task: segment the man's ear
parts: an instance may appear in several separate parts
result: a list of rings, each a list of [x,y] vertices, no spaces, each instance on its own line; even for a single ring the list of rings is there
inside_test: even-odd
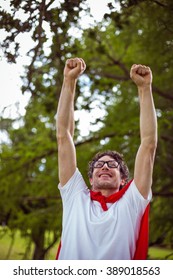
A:
[[[94,179],[90,178],[89,179],[91,186],[93,185],[93,180]]]
[[[125,179],[121,179],[121,186],[124,186],[126,182],[126,180]]]

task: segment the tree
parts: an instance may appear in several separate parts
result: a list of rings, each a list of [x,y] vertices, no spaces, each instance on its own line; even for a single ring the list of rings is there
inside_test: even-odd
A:
[[[15,62],[18,55],[19,47],[16,36],[22,32],[31,32],[35,47],[28,53],[31,57],[31,62],[23,79],[23,87],[22,89],[25,94],[30,93],[31,97],[26,114],[22,120],[23,124],[17,130],[12,126],[12,122],[2,118],[1,123],[8,123],[4,128],[9,134],[10,144],[4,143],[1,148],[1,201],[1,223],[6,224],[12,229],[20,229],[22,235],[29,236],[35,247],[33,255],[33,259],[43,259],[50,248],[57,241],[60,236],[61,230],[61,202],[55,186],[58,184],[57,167],[57,152],[55,126],[55,122],[54,118],[56,110],[62,79],[63,64],[70,51],[72,43],[71,38],[68,34],[70,28],[77,26],[80,11],[82,10],[80,1],[65,1],[54,8],[50,8],[54,1],[49,1],[48,5],[45,1],[11,1],[12,12],[1,11],[1,27],[10,33],[1,45],[9,62]],[[46,21],[52,35],[49,54],[45,55],[44,45],[48,39],[44,27]],[[27,16],[27,20],[23,22],[17,18],[18,10],[22,10]],[[47,239],[47,232],[53,232],[53,237]],[[14,43],[14,49],[11,49],[11,43]],[[7,202],[3,206],[3,201]]]

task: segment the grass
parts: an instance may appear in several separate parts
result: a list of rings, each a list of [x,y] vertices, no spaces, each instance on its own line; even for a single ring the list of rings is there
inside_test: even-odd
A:
[[[19,230],[15,232],[13,245],[12,244],[11,249],[10,251],[10,246],[12,239],[12,234],[10,230],[9,229],[5,229],[5,231],[0,228],[0,260],[7,260],[5,259],[14,260],[31,259],[32,257],[33,250],[33,246],[32,244],[31,249],[28,254],[26,258],[25,255],[25,251],[29,241],[27,238],[21,237]],[[160,260],[169,259],[173,260],[173,250],[168,249],[166,248],[154,247],[150,247],[149,250],[148,255],[149,255],[148,259],[151,260]],[[49,260],[55,260],[55,258],[58,246],[58,241],[51,249],[47,255],[46,254],[46,259]]]
[[[173,260],[173,250],[167,249],[168,248],[156,247],[150,247],[148,252],[149,258],[147,259],[155,260],[153,259],[158,260],[163,260],[167,259],[169,260]]]
[[[17,260],[28,259],[32,259],[33,249],[34,248],[33,244],[31,244],[31,248],[28,252],[27,257],[25,254],[26,249],[29,243],[29,239],[21,236],[20,231],[16,231],[13,237],[13,241],[14,240],[12,245],[11,247],[12,239],[12,234],[10,230],[9,229],[5,229],[5,231],[0,228],[0,260],[7,260],[5,259],[12,260]],[[51,260],[55,260],[57,250],[58,246],[58,241],[49,251],[47,255],[46,254],[46,259]]]

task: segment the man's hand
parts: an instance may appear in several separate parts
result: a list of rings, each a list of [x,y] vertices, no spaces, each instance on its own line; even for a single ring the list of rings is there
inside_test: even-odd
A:
[[[81,58],[71,58],[73,59],[68,59],[66,62],[64,70],[64,77],[67,78],[76,79],[83,73],[86,68],[86,65],[83,59]]]
[[[152,81],[152,73],[149,67],[143,65],[138,64],[140,65],[133,64],[130,71],[130,76],[133,81],[137,86],[138,87],[145,87],[151,85]]]

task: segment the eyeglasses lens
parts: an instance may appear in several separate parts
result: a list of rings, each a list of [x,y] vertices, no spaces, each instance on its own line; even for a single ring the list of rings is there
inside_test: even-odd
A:
[[[95,161],[94,168],[101,168],[104,166],[105,162],[109,168],[117,168],[118,167],[118,163],[115,161],[97,161],[96,163]]]

